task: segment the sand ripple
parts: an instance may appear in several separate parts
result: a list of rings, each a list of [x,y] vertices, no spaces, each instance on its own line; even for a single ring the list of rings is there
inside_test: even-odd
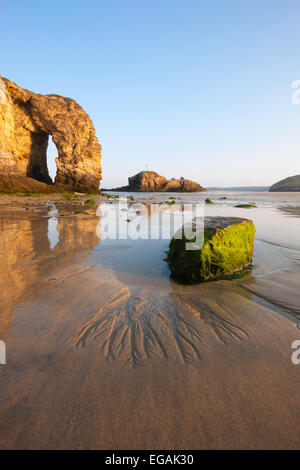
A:
[[[230,313],[220,305],[209,305],[208,301],[204,302],[196,295],[154,293],[146,289],[125,287],[105,305],[72,336],[72,344],[77,348],[82,348],[90,342],[96,343],[98,348],[103,352],[107,360],[123,359],[133,365],[138,365],[147,358],[156,356],[165,359],[171,354],[185,362],[201,359],[201,346],[207,333],[207,326],[220,342],[225,343],[232,339],[241,340],[247,337],[247,332],[234,323],[230,318]]]

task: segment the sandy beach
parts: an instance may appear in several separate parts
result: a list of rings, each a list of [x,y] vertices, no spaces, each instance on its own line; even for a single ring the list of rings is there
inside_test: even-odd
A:
[[[268,193],[204,194],[183,195],[179,202],[201,201],[210,196],[216,203],[205,207],[205,214],[252,218],[257,228],[252,272],[240,279],[187,286],[180,285],[171,279],[165,257],[169,240],[106,240],[99,238],[97,205],[116,202],[99,198],[96,205],[86,208],[82,199],[62,201],[56,196],[35,198],[0,196],[0,253],[1,267],[0,290],[0,339],[6,342],[8,364],[0,366],[0,449],[294,449],[299,447],[299,367],[291,362],[292,342],[300,339],[299,324],[300,303],[299,292],[300,270],[300,194]],[[254,201],[258,207],[250,210],[233,207],[239,201]],[[150,195],[135,195],[136,201],[150,201]],[[154,195],[151,203],[166,199],[166,195]],[[82,206],[87,214],[76,213]]]

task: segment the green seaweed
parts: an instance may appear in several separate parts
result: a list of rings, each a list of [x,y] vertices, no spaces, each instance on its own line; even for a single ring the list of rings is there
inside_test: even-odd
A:
[[[44,191],[36,190],[30,190],[19,188],[21,189],[8,189],[2,190],[0,191],[0,195],[10,196],[25,197],[23,196],[32,197],[39,197],[46,196],[50,197],[56,194],[58,194],[58,191],[54,190],[56,189],[51,187],[50,188]]]
[[[72,192],[65,192],[61,195],[68,200],[70,200],[75,197],[75,194]]]
[[[81,210],[77,211],[75,211],[75,215],[89,215],[89,213],[85,211]]]
[[[167,259],[173,276],[182,283],[194,283],[203,282],[221,279],[231,279],[243,275],[251,266],[253,254],[255,227],[252,221],[245,221],[242,223],[234,224],[225,228],[215,229],[205,229],[202,249],[196,250],[186,250],[186,242],[195,242],[196,237],[192,240],[187,240],[185,236],[180,239],[173,238],[170,243]]]
[[[118,199],[123,196],[117,195],[113,195],[106,193],[101,193],[101,196],[105,197],[109,199]]]
[[[96,205],[96,200],[92,199],[89,199],[85,201],[85,204],[88,204],[93,206]]]
[[[168,200],[166,201],[162,201],[158,203],[161,205],[170,205],[168,206],[176,204],[175,200],[170,201]]]
[[[257,208],[257,205],[252,203],[247,203],[249,204],[240,204],[233,207],[237,208]]]
[[[54,193],[39,192],[27,191],[23,190],[25,191],[6,190],[8,191],[2,191],[1,190],[0,195],[10,196],[23,197],[48,197],[52,197]]]

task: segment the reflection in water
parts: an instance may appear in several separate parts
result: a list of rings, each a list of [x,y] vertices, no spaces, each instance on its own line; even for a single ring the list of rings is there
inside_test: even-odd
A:
[[[204,204],[199,202],[189,203],[190,204],[176,203],[173,199],[172,204],[163,203],[157,204],[136,203],[128,205],[126,200],[120,199],[118,204],[102,203],[98,208],[97,213],[100,217],[100,222],[101,236],[102,240],[108,239],[113,240],[132,239],[130,240],[142,239],[147,240],[164,239],[169,241],[178,230],[185,224],[190,222],[194,217],[204,217]]]
[[[49,219],[46,217],[47,213],[42,217],[22,212],[6,213],[0,219],[0,258],[1,266],[0,289],[0,337],[3,339],[11,324],[11,313],[15,305],[24,303],[34,298],[50,286],[47,280],[50,270],[59,264],[67,262],[69,256],[81,252],[85,252],[92,249],[100,242],[96,234],[96,227],[99,220],[97,217],[63,216],[63,209],[58,208],[56,215]]]
[[[0,289],[0,335],[3,339],[3,336],[10,326],[11,320],[11,311],[20,298],[26,300],[26,296],[30,295],[29,289],[31,282],[35,282],[36,278],[36,268],[32,263],[34,256],[34,241],[31,221],[27,219],[23,220],[19,220],[9,216],[4,219],[0,219],[0,256],[1,266]],[[19,266],[23,263],[23,267]]]
[[[243,323],[242,313],[247,299],[249,303],[257,302],[252,295],[245,296],[245,293],[252,293],[258,296],[263,292],[273,305],[279,306],[282,310],[296,313],[299,305],[298,289],[292,288],[287,296],[287,290],[280,287],[286,281],[291,285],[286,271],[293,267],[289,255],[294,263],[298,255],[298,251],[284,250],[267,242],[256,241],[256,250],[254,275],[235,282],[215,283],[199,286],[191,286],[183,288],[166,280],[166,272],[163,268],[162,245],[153,240],[133,242],[128,241],[114,244],[104,241],[96,251],[99,256],[98,266],[111,268],[123,287],[107,304],[100,306],[98,311],[78,329],[72,338],[72,343],[77,349],[94,344],[108,360],[121,359],[133,365],[139,364],[147,358],[156,356],[162,358],[174,355],[185,362],[201,358],[203,345],[208,333],[212,333],[219,342],[226,343],[233,340],[240,341],[244,340],[250,335]],[[297,284],[299,278],[298,264],[292,273],[292,277]],[[272,222],[280,222],[278,215]],[[258,217],[264,217],[259,212]]]
[[[46,290],[52,288],[55,297],[55,284],[49,281],[51,270],[62,264],[69,265],[73,255],[80,254],[80,263],[91,253],[90,262],[98,266],[100,280],[104,269],[108,269],[117,282],[116,291],[110,301],[100,302],[98,310],[93,310],[74,333],[71,324],[68,338],[72,337],[72,344],[79,349],[85,346],[94,345],[100,349],[108,360],[118,358],[133,365],[140,364],[144,359],[153,357],[167,358],[171,355],[185,362],[202,358],[203,343],[210,333],[221,343],[245,340],[249,333],[242,322],[243,297],[237,289],[237,285],[298,317],[300,309],[298,291],[299,270],[298,251],[282,250],[278,247],[257,241],[254,277],[231,283],[213,283],[203,286],[193,286],[182,288],[169,280],[164,250],[168,246],[160,240],[123,240],[104,240],[99,247],[99,216],[68,215],[65,208],[59,206],[51,211],[40,215],[23,213],[7,214],[0,221],[0,253],[2,273],[0,284],[0,337],[4,338],[11,325],[11,313],[14,307],[34,299]],[[157,214],[165,210],[157,205]]]
[[[50,249],[53,250],[57,244],[59,240],[58,221],[56,217],[54,216],[52,216],[52,217],[48,219],[48,237],[50,244]]]

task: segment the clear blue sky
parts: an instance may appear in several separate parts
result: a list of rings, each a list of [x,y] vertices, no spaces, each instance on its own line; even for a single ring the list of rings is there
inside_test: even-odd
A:
[[[185,177],[197,180],[204,186],[267,185],[287,176],[300,173],[300,107],[291,103],[291,83],[300,78],[300,0],[163,0],[31,1],[10,0],[1,4],[1,75],[15,81],[18,85],[40,93],[56,93],[76,99],[92,118],[102,147],[103,187],[126,184],[128,176],[144,169],[146,164],[153,170],[168,177]]]

